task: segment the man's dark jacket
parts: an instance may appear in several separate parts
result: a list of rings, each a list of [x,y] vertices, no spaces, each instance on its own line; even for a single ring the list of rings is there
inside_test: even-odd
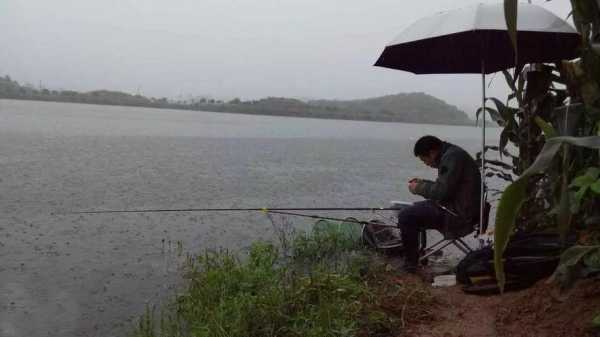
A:
[[[460,223],[473,224],[478,222],[479,216],[481,189],[481,177],[479,169],[473,158],[463,149],[455,145],[445,142],[443,142],[440,154],[436,160],[438,165],[438,177],[436,181],[420,180],[416,187],[416,194],[420,195],[428,199],[439,201],[444,206],[455,212],[459,215],[459,219],[457,219]]]

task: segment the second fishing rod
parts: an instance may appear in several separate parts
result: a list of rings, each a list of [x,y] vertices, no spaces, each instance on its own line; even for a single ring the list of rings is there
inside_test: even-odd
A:
[[[315,219],[337,221],[349,223],[355,223],[365,225],[370,221],[361,221],[354,218],[343,218],[297,213],[299,211],[367,211],[371,212],[382,211],[397,211],[402,207],[394,207],[327,207],[305,208],[296,207],[278,208],[197,208],[173,209],[148,209],[126,210],[99,210],[72,212],[72,214],[99,214],[122,213],[152,213],[175,212],[227,212],[250,211],[259,211],[265,213],[305,217]]]

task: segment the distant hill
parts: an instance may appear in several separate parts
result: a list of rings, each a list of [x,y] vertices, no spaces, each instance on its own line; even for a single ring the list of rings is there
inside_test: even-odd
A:
[[[450,105],[444,101],[433,96],[423,93],[402,93],[400,94],[384,96],[364,99],[337,101],[339,100],[317,100],[309,102],[311,105],[332,107],[352,113],[357,113],[368,116],[376,116],[380,119],[411,123],[452,124],[473,124],[473,120],[469,119],[465,112],[452,105]]]
[[[84,93],[68,90],[50,90],[43,88],[36,88],[31,85],[22,85],[8,76],[0,77],[0,98],[50,101],[80,103],[129,106],[191,110],[266,115],[357,120],[415,123],[469,125],[473,123],[463,111],[439,99],[424,93],[410,93],[355,100],[318,100],[304,101],[292,98],[270,97],[257,100],[243,101],[237,98],[226,102],[218,100],[202,98],[194,100],[176,101],[165,98],[155,98],[115,91],[99,90]]]

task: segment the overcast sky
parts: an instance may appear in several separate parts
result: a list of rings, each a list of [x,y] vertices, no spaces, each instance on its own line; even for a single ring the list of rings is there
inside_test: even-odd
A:
[[[282,96],[304,98],[359,98],[404,92],[422,91],[441,98],[471,113],[480,102],[480,78],[476,75],[419,75],[371,66],[385,46],[405,27],[419,18],[440,11],[488,1],[472,0],[168,0],[0,0],[0,75],[7,74],[17,80],[56,89],[92,90],[99,89],[112,89],[158,97],[186,95],[250,99],[271,96]],[[570,10],[569,0],[532,0],[565,18]],[[491,94],[504,97],[503,77],[498,76],[492,86]]]

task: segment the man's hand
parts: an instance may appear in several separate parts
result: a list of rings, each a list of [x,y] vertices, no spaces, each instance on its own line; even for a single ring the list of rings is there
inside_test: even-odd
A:
[[[411,193],[416,194],[416,188],[418,184],[420,179],[418,178],[411,178],[408,183],[408,188]]]

